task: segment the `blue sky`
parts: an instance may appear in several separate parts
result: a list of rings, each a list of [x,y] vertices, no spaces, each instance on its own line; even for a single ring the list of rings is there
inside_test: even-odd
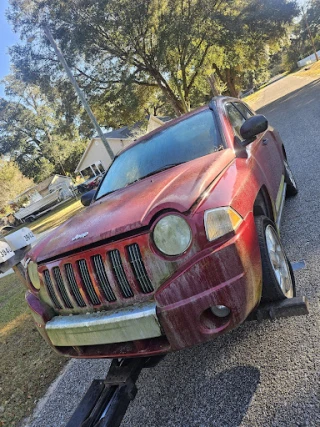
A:
[[[14,44],[18,39],[17,35],[13,33],[9,24],[6,19],[5,15],[5,11],[8,6],[8,0],[0,0],[0,80],[9,73],[9,62],[8,47]],[[2,88],[0,85],[0,97],[2,94]]]

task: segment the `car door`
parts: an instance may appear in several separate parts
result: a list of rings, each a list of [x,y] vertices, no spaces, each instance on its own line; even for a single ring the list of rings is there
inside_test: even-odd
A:
[[[270,195],[275,203],[281,194],[280,195],[284,177],[284,171],[283,158],[280,145],[273,135],[269,128],[264,132],[258,134],[255,140],[246,147],[246,149],[248,156],[248,163],[252,168],[256,162],[261,170],[268,188]],[[240,129],[245,120],[246,120],[254,115],[242,102],[229,102],[224,105],[231,124],[234,130],[235,135],[242,140],[243,139],[240,134]],[[278,210],[278,206],[276,206],[276,210]]]

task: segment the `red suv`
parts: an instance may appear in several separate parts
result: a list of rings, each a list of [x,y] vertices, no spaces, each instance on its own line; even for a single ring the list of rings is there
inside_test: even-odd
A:
[[[62,355],[81,358],[149,356],[180,349],[210,340],[242,323],[260,303],[290,298],[295,295],[294,277],[279,238],[279,226],[286,194],[296,195],[297,187],[287,162],[285,149],[277,132],[269,126],[265,116],[254,114],[241,100],[225,97],[216,97],[207,105],[168,123],[132,144],[116,157],[97,190],[89,207],[56,229],[29,252],[26,262],[27,300],[40,333]]]

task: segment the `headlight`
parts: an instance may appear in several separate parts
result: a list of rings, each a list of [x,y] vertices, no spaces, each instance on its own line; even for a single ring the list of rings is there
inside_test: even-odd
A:
[[[31,261],[30,261],[27,266],[28,275],[31,282],[35,289],[39,290],[40,288],[40,280],[37,268],[37,264],[35,262]]]
[[[206,232],[207,240],[211,241],[215,240],[224,235],[235,230],[240,224],[242,220],[242,217],[230,207],[223,207],[221,208],[213,209],[205,211],[204,218],[204,224]]]
[[[156,246],[162,253],[173,256],[175,255],[179,255],[186,251],[191,244],[192,236],[191,230],[187,222],[180,216],[172,214],[164,217],[158,221],[154,229],[153,234],[153,239]]]

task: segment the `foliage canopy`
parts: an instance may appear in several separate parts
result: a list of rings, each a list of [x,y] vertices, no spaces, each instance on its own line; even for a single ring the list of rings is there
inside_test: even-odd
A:
[[[11,75],[5,79],[7,99],[0,98],[0,153],[9,154],[17,164],[24,175],[39,182],[46,178],[53,173],[65,174],[74,170],[80,158],[86,143],[80,138],[78,126],[76,122],[78,115],[70,112],[70,104],[65,105],[59,95],[59,91],[55,90],[56,96],[54,96],[54,87],[48,98],[35,84],[27,84]]]
[[[25,190],[33,185],[33,181],[30,179],[25,177],[14,162],[4,160],[0,160],[0,213],[6,213],[6,209],[9,201],[13,200],[14,198]]]
[[[47,41],[40,32],[35,33],[35,26],[48,25],[89,97],[93,99],[93,104],[101,105],[102,100],[111,101],[129,93],[129,98],[141,100],[147,110],[149,95],[146,100],[137,93],[137,87],[142,86],[163,100],[170,104],[176,114],[182,114],[200,102],[199,91],[203,102],[210,93],[207,77],[216,72],[220,80],[226,84],[230,94],[236,96],[246,82],[246,74],[250,73],[254,76],[267,64],[269,52],[278,48],[277,43],[286,33],[287,26],[298,12],[295,1],[283,0],[232,0],[99,0],[95,1],[85,0],[11,0],[12,7],[9,17],[24,39],[36,38],[36,42],[22,49],[17,47],[12,50],[13,61],[22,71],[24,77],[45,86],[45,82],[60,78],[61,70]]]
[[[147,114],[180,115],[208,101],[214,91],[237,96],[241,90],[258,85],[268,78],[268,68],[271,56],[281,48],[282,40],[287,37],[288,26],[299,12],[295,0],[166,0],[10,0],[8,17],[14,28],[20,34],[21,42],[11,48],[12,74],[5,79],[6,98],[0,100],[0,153],[11,155],[25,175],[39,181],[53,173],[72,173],[84,149],[86,138],[92,136],[92,128],[49,42],[44,35],[43,26],[47,26],[63,52],[79,84],[84,91],[102,127],[115,128],[143,120]]]

